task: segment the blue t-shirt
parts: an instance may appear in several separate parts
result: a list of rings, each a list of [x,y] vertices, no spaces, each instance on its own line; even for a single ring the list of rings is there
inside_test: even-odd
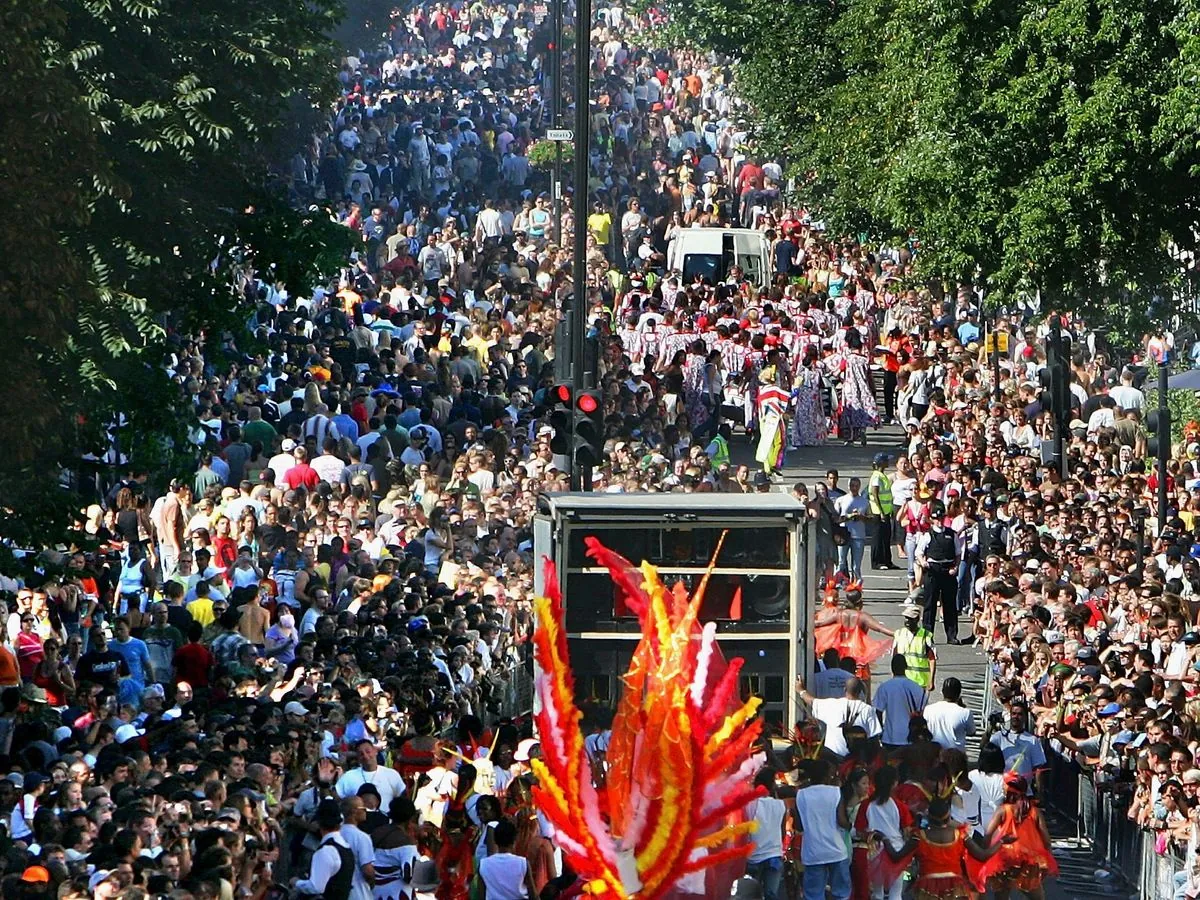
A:
[[[145,686],[147,665],[150,661],[147,645],[142,640],[132,637],[125,642],[115,639],[109,643],[109,648],[118,653],[124,658],[130,673],[130,680]]]

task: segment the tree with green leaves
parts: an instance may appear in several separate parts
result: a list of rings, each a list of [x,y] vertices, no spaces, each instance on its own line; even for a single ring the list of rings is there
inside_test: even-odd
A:
[[[325,217],[290,210],[271,171],[304,145],[337,91],[335,75],[339,52],[331,37],[343,14],[340,0],[282,4],[267,0],[213,0],[201,4],[164,0],[30,0],[0,11],[7,38],[0,54],[7,75],[0,96],[8,127],[0,144],[8,218],[0,233],[0,278],[7,320],[0,344],[13,374],[0,397],[7,451],[0,463],[0,536],[20,541],[44,541],[50,521],[70,524],[61,509],[79,498],[55,487],[61,470],[77,470],[81,452],[106,450],[114,422],[122,422],[123,450],[166,476],[185,446],[191,404],[162,366],[170,331],[206,333],[215,341],[247,320],[246,299],[234,291],[233,269],[249,262],[303,294],[334,259],[343,260],[352,236]]]
[[[739,0],[729,7],[704,0],[675,0],[668,6],[677,28],[716,49],[738,53],[737,85],[754,110],[751,120],[770,150],[786,150],[800,195],[835,229],[885,238],[912,233],[920,240],[919,264],[925,276],[976,281],[996,302],[1037,290],[1047,304],[1101,314],[1134,331],[1134,316],[1146,313],[1148,296],[1171,288],[1181,273],[1173,253],[1196,246],[1196,208],[1200,198],[1200,124],[1192,89],[1200,69],[1200,7],[1192,0],[1106,0],[1053,4],[988,0],[967,4],[936,0],[816,0],[779,5]]]

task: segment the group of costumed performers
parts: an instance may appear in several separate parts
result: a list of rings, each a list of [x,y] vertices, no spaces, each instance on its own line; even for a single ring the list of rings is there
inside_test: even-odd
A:
[[[791,770],[784,773],[775,793],[794,811],[796,797],[815,784],[840,783],[842,802],[837,821],[847,823],[847,827],[836,826],[849,844],[849,900],[900,900],[909,884],[913,900],[972,900],[990,891],[997,900],[1005,900],[1017,890],[1033,900],[1044,900],[1044,880],[1059,871],[1050,849],[1050,837],[1043,817],[1027,795],[1027,780],[1011,773],[1004,777],[1005,797],[988,824],[975,826],[963,821],[965,812],[957,778],[940,762],[900,783],[901,773],[914,771],[907,758],[900,758],[898,768],[856,747],[853,756],[836,768],[820,756],[820,735],[798,729]],[[802,857],[804,833],[789,827],[785,846],[787,871],[791,871]]]
[[[908,744],[887,749],[855,724],[843,728],[847,753],[832,760],[818,721],[802,721],[786,754],[764,738],[759,698],[738,699],[741,659],[725,660],[716,642],[716,625],[698,620],[708,576],[693,595],[663,585],[651,565],[633,565],[588,537],[588,553],[611,577],[642,625],[601,760],[588,752],[576,703],[555,571],[547,569],[548,596],[535,598],[538,712],[536,718],[542,755],[529,758],[532,787],[520,779],[485,797],[474,792],[475,760],[487,771],[488,750],[466,750],[441,828],[426,832],[424,842],[439,864],[438,900],[473,900],[481,844],[490,853],[491,836],[471,823],[506,816],[522,824],[512,842],[529,862],[527,896],[594,897],[603,900],[677,900],[698,896],[738,896],[824,898],[827,880],[836,900],[899,900],[908,883],[916,900],[962,900],[990,890],[1000,900],[1017,891],[1042,900],[1044,878],[1057,872],[1044,819],[1029,797],[1028,782],[1013,773],[1004,777],[1004,799],[983,823],[963,802],[971,784],[965,753],[937,745],[915,714]],[[872,661],[891,647],[891,633],[861,610],[861,589],[853,584],[840,604],[832,590],[816,624],[822,647]],[[763,820],[783,856],[749,862]],[[839,864],[811,863],[798,875],[807,848],[845,847]],[[541,836],[538,815],[551,825],[565,875],[553,878],[553,846]],[[757,881],[751,894],[741,890],[751,874]]]
[[[814,645],[817,658],[824,659],[830,650],[836,650],[840,660],[849,659],[854,660],[856,676],[866,684],[870,679],[871,664],[893,650],[894,633],[862,609],[863,597],[861,582],[849,582],[839,597],[838,582],[832,579],[827,582],[823,605],[816,613],[814,625]],[[876,639],[870,632],[884,636]]]

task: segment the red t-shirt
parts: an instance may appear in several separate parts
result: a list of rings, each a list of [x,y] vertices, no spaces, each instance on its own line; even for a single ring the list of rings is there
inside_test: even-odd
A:
[[[303,486],[308,492],[315,490],[320,480],[319,476],[307,462],[298,464],[290,469],[285,474],[283,482],[286,487],[294,490]]]
[[[214,656],[203,644],[195,643],[188,643],[177,650],[173,658],[175,683],[186,682],[196,688],[209,686],[209,673],[215,662]]]

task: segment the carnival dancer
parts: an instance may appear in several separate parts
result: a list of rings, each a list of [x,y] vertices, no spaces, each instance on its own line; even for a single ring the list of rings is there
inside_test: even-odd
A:
[[[847,334],[845,348],[828,360],[834,374],[841,378],[839,389],[838,435],[848,446],[857,441],[866,446],[866,428],[878,424],[877,410],[871,383],[870,360],[866,354],[860,332],[852,328]]]
[[[1058,874],[1058,867],[1050,849],[1051,841],[1045,820],[1028,796],[1029,785],[1025,778],[1011,771],[1005,777],[1005,799],[994,815],[985,834],[985,839],[999,853],[981,867],[976,882],[980,890],[990,886],[997,900],[1006,900],[1014,889],[1023,892],[1033,900],[1044,900],[1044,877]]]
[[[975,878],[971,874],[1011,843],[1013,838],[1005,837],[1002,843],[989,847],[982,846],[969,836],[965,825],[957,825],[951,821],[951,810],[949,799],[939,798],[931,802],[928,813],[928,825],[909,840],[899,853],[892,853],[893,858],[903,858],[904,854],[913,853],[916,861],[917,873],[914,885],[913,900],[968,900],[972,897]]]
[[[792,391],[794,415],[788,443],[789,449],[823,444],[828,434],[827,419],[823,402],[823,387],[821,370],[818,366],[818,351],[816,346],[809,344],[804,348],[802,360],[795,374]]]
[[[870,614],[862,610],[862,591],[860,583],[852,582],[846,587],[842,601],[838,602],[836,589],[831,582],[827,589],[825,602],[816,615],[814,633],[816,654],[821,657],[827,649],[835,648],[842,657],[851,657],[856,661],[858,669],[856,673],[861,680],[869,680],[871,664],[891,649],[894,634]],[[888,640],[869,637],[870,630],[885,635]]]
[[[763,369],[759,376],[759,386],[756,398],[758,417],[759,439],[755,458],[768,475],[781,472],[784,457],[786,428],[785,417],[789,394],[777,385],[778,373],[776,366],[772,365]]]
[[[899,778],[895,767],[887,766],[877,772],[874,779],[874,791],[870,800],[863,808],[855,825],[857,831],[870,833],[876,840],[874,851],[868,855],[869,896],[874,900],[900,900],[904,884],[903,874],[912,856],[903,853],[906,835],[914,822],[906,806],[897,803],[891,796]]]

